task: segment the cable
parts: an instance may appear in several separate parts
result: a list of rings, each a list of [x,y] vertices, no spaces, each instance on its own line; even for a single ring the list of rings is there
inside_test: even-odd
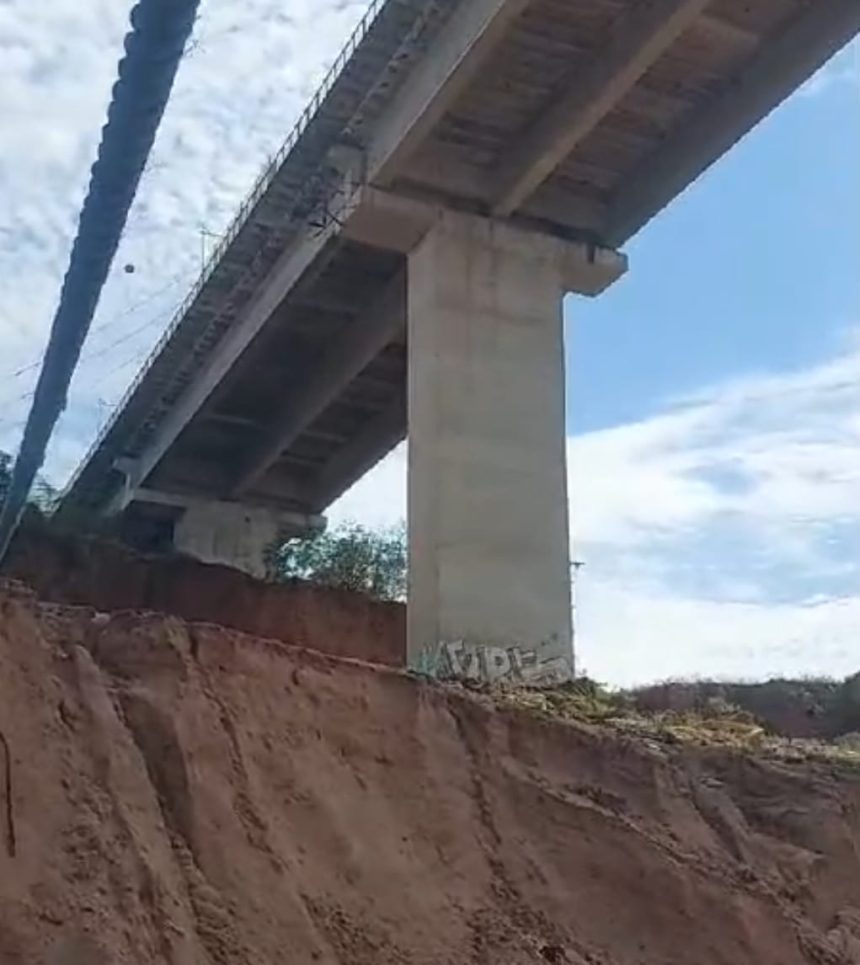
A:
[[[84,363],[104,356],[114,349],[141,334],[174,313],[175,308],[171,305],[169,308],[153,316],[139,326],[119,336],[112,342],[86,353],[81,356],[80,362]]]
[[[44,461],[47,445],[55,425],[66,404],[68,388],[120,238],[194,22],[199,0],[139,0],[130,13],[131,30],[125,37],[125,55],[119,62],[117,78],[78,226],[33,401],[0,516],[0,558],[1,562],[22,515],[33,480]]]
[[[177,306],[172,304],[136,328],[123,334],[107,345],[81,354],[78,364],[78,370],[89,361],[100,358],[174,314]],[[139,350],[110,369],[102,373],[89,383],[90,388],[98,387],[124,368],[135,362],[142,362],[148,353],[148,348]],[[9,406],[34,397],[34,390],[30,390],[12,397],[8,397],[0,402],[0,407]],[[0,418],[0,428],[17,429],[26,424],[26,419],[17,419],[8,416]]]
[[[90,334],[94,335],[106,330],[116,324],[120,319],[130,316],[146,305],[166,292],[188,276],[188,272],[179,272],[172,279],[157,289],[149,292],[137,301],[128,306],[116,315],[98,325],[91,328]],[[42,355],[0,378],[1,381],[9,381],[17,378],[39,367],[42,360]]]
[[[145,322],[131,330],[126,331],[108,344],[95,346],[90,350],[82,353],[78,361],[78,370],[86,363],[107,355],[115,349],[165,320],[175,313],[177,305],[173,304],[152,316]],[[173,281],[142,299],[113,318],[91,329],[91,335],[106,330],[121,318],[132,314],[144,305],[174,286],[184,276],[178,276]],[[25,392],[0,398],[0,412],[6,407],[34,396],[34,389]],[[21,376],[39,365],[39,360],[20,369],[7,378],[10,380]],[[98,377],[96,384],[100,384],[118,369],[114,368],[105,375]],[[146,356],[146,351],[137,353],[134,357],[142,360]],[[0,426],[10,420],[0,417]],[[117,368],[126,367],[127,361]]]

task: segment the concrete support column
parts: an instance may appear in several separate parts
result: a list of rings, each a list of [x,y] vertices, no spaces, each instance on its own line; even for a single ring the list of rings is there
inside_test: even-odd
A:
[[[573,673],[565,436],[565,396],[561,297],[578,265],[583,265],[585,291],[601,271],[583,247],[487,220],[445,213],[408,257],[409,433],[409,567],[408,662],[412,669],[437,675],[544,682],[569,679]],[[620,272],[615,254],[613,278]]]

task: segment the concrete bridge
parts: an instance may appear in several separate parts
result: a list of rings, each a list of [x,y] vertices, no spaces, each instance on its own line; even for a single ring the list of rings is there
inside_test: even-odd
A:
[[[561,302],[564,291],[597,295],[626,270],[622,244],[860,30],[859,0],[387,0],[372,7],[286,144],[248,198],[201,279],[66,490],[61,511],[120,515],[138,542],[169,536],[180,550],[257,569],[262,548],[279,529],[306,533],[329,504],[409,433],[410,654],[411,665],[493,676],[565,677],[572,673]]]

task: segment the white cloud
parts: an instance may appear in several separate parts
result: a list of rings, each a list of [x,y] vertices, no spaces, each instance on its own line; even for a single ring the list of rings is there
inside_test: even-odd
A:
[[[675,532],[683,525],[736,515],[763,534],[776,524],[781,528],[856,518],[860,468],[857,416],[860,411],[860,351],[853,350],[826,364],[795,373],[749,377],[709,389],[655,417],[582,437],[573,448],[574,506],[579,522],[579,537],[584,543],[617,539],[625,546],[665,528]],[[633,498],[626,474],[635,470],[638,491]]]
[[[48,470],[57,481],[68,474],[157,339],[200,268],[201,243],[210,250],[265,163],[278,148],[367,5],[367,0],[264,0],[208,0],[204,3],[145,174],[70,395],[70,406],[49,453]],[[0,236],[0,449],[15,448],[37,373],[30,364],[43,350],[110,94],[131,3],[54,1],[41,7],[24,0],[0,3],[0,85],[4,92],[0,122],[0,194],[5,202]],[[135,265],[134,275],[122,272],[124,264]]]
[[[578,650],[582,666],[597,677],[617,683],[696,675],[760,677],[772,674],[847,673],[860,669],[860,563],[860,435],[860,351],[855,347],[828,363],[797,372],[750,377],[716,386],[645,420],[582,435],[568,440],[574,556],[586,562],[578,583]],[[332,515],[384,524],[404,516],[406,449],[403,445],[341,500]]]
[[[358,521],[373,528],[382,528],[396,524],[405,519],[407,502],[407,444],[402,443],[360,480],[339,500],[332,506],[328,514],[331,524],[336,525],[342,522]]]
[[[604,578],[595,579],[584,570],[579,590],[577,651],[581,671],[619,686],[679,677],[762,679],[776,675],[799,676],[825,674],[840,677],[860,670],[857,641],[860,624],[860,596],[793,603],[753,603],[688,596],[673,592],[671,587],[656,588]]]

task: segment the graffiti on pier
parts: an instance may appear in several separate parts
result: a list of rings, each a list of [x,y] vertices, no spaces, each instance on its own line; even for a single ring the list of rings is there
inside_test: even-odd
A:
[[[526,648],[518,646],[500,646],[468,644],[463,639],[424,647],[413,670],[421,674],[442,680],[464,680],[488,683],[504,682],[548,686],[569,680],[572,675],[572,662],[563,656],[543,657],[538,648]]]

